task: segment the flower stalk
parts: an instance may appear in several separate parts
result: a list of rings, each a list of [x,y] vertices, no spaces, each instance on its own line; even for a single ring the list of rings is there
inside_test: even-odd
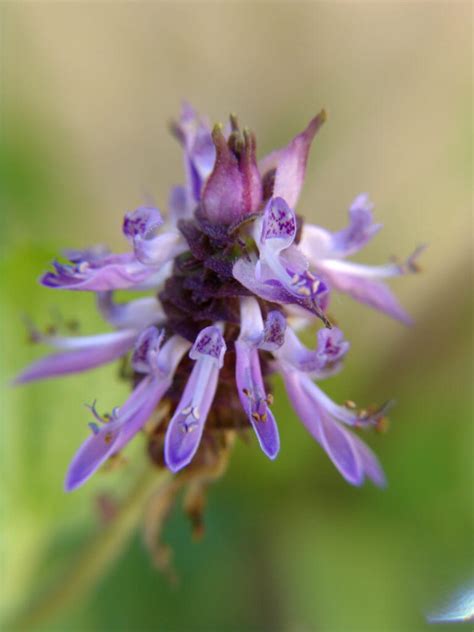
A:
[[[142,519],[145,506],[151,495],[167,485],[172,477],[166,469],[159,472],[154,467],[147,465],[109,523],[102,527],[89,541],[79,553],[76,560],[47,592],[16,618],[7,629],[24,631],[36,629],[84,599],[105,576],[114,563],[119,558]]]

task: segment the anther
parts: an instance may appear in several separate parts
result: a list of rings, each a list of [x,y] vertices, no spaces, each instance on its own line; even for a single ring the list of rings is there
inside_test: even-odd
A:
[[[386,417],[381,417],[376,421],[375,426],[375,428],[376,432],[383,433],[387,432],[389,425],[389,419]]]
[[[352,410],[355,410],[357,407],[354,401],[350,400],[346,400],[344,403],[345,407],[346,407]]]
[[[304,286],[302,287],[297,288],[297,293],[301,295],[309,297],[311,296],[311,292],[310,289]]]
[[[181,430],[183,434],[191,433],[197,429],[198,425],[196,422],[192,422],[188,423],[184,422],[181,425]]]

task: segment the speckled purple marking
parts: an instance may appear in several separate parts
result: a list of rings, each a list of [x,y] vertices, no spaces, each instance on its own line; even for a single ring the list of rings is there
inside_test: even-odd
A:
[[[274,350],[282,346],[285,338],[286,322],[285,318],[281,312],[274,310],[269,313],[264,326],[263,348],[267,348],[269,350]]]
[[[286,239],[293,238],[296,232],[296,219],[294,214],[284,200],[280,198],[272,201],[270,207],[265,214],[264,223],[262,234],[263,242],[267,239],[280,238]]]
[[[126,236],[133,239],[138,236],[144,238],[163,224],[163,220],[159,211],[152,207],[139,207],[134,211],[127,213],[124,218],[123,227],[123,231]]]
[[[218,360],[220,360],[225,349],[225,344],[221,332],[216,328],[207,328],[198,335],[193,348],[193,352],[210,356]]]

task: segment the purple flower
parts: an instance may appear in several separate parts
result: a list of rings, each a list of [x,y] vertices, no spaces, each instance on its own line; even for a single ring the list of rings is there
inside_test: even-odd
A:
[[[294,213],[282,198],[271,198],[267,203],[261,217],[255,221],[254,238],[258,248],[258,254],[251,257],[244,256],[237,260],[233,268],[233,275],[244,286],[254,294],[265,300],[285,304],[296,304],[324,319],[323,313],[327,303],[327,287],[320,279],[308,270],[308,261],[300,251],[292,245],[296,235],[296,218]]]
[[[96,336],[76,336],[31,332],[31,339],[57,348],[61,351],[34,363],[16,379],[19,383],[86,370],[123,356],[134,389],[125,403],[104,417],[92,406],[91,432],[72,461],[65,480],[68,492],[83,484],[108,458],[118,453],[152,419],[156,422],[147,426],[148,454],[155,464],[177,473],[191,464],[189,471],[207,482],[210,472],[220,472],[236,436],[254,433],[264,455],[275,460],[280,448],[279,432],[272,409],[271,374],[281,372],[295,412],[347,481],[359,486],[367,477],[380,487],[386,481],[378,460],[355,432],[379,426],[387,407],[370,412],[336,404],[313,382],[339,373],[350,346],[340,330],[329,323],[326,311],[332,289],[340,290],[405,322],[409,318],[381,279],[416,270],[415,254],[406,263],[372,267],[345,260],[360,250],[381,227],[372,221],[372,208],[366,196],[358,196],[351,207],[349,227],[335,233],[303,222],[295,213],[311,144],[326,117],[323,111],[287,145],[257,162],[255,134],[242,129],[233,115],[228,126],[211,127],[187,104],[173,129],[184,151],[185,183],[171,190],[168,222],[155,207],[143,206],[125,214],[122,228],[131,250],[115,255],[100,247],[66,253],[69,263],[54,263],[54,271],[44,274],[41,283],[50,288],[95,291],[99,312],[114,331]],[[315,348],[304,347],[296,332],[300,327],[319,325]],[[150,295],[117,303],[114,290],[150,290]]]
[[[262,348],[269,350],[276,350],[282,343],[282,338],[280,330],[284,328],[284,318],[278,312],[270,312],[266,327],[264,327],[259,305],[253,297],[241,299],[241,327],[239,337],[235,343],[236,361],[236,382],[240,400],[248,419],[254,430],[263,451],[270,459],[276,458],[280,447],[279,434],[275,419],[269,407],[273,399],[266,394],[258,350]],[[272,322],[281,316],[283,324],[279,327],[272,326]]]
[[[334,404],[304,373],[287,368],[282,369],[286,387],[290,400],[299,417],[309,432],[321,445],[342,475],[348,482],[354,485],[361,485],[366,477],[379,486],[384,486],[386,483],[384,474],[377,459],[370,449],[354,434],[346,429],[343,425],[354,426],[375,422],[376,418],[362,418],[345,408]]]
[[[15,381],[20,384],[47,378],[85,371],[113,361],[126,353],[133,345],[139,331],[131,329],[125,329],[115,332],[92,336],[82,336],[68,337],[56,335],[52,336],[35,334],[35,342],[40,342],[65,351],[47,356],[33,363],[18,376]]]
[[[215,162],[216,152],[209,124],[199,116],[195,110],[189,104],[185,103],[182,108],[180,120],[173,127],[173,131],[184,149],[184,163],[186,178],[186,185],[174,187],[170,195],[169,208],[171,216],[176,220],[189,216],[193,213],[199,203],[203,185],[212,171]]]
[[[346,257],[358,252],[381,228],[381,224],[374,224],[372,220],[372,206],[366,194],[360,194],[353,202],[349,210],[349,226],[338,232],[332,233],[318,226],[306,224],[303,229],[300,247],[311,263],[315,271],[325,280],[329,287],[346,293],[357,300],[383,312],[406,324],[411,324],[411,319],[387,285],[380,280],[417,271],[416,259],[423,249],[419,248],[403,263],[392,263],[380,266],[371,266],[345,261]]]
[[[223,360],[226,349],[226,344],[219,327],[213,326],[204,329],[200,332],[190,352],[190,356],[195,362],[188,381],[176,410],[169,424],[166,436],[164,453],[166,464],[174,473],[190,463],[198,448],[203,432],[205,423],[216,391],[220,369],[223,364]]]
[[[319,442],[335,465],[347,481],[355,485],[360,485],[366,476],[379,486],[385,486],[385,477],[378,461],[369,448],[357,437],[343,426],[366,427],[377,425],[385,412],[385,407],[370,414],[366,411],[360,412],[351,407],[337,405],[312,381],[310,377],[324,378],[340,370],[342,361],[349,347],[338,328],[333,330],[319,330],[318,335],[318,344],[315,352],[304,347],[293,332],[287,331],[285,343],[278,352],[278,365],[283,376],[288,395],[295,410],[310,434]]]
[[[163,221],[158,210],[150,207],[141,207],[125,215],[123,225],[123,233],[132,244],[133,252],[121,254],[109,254],[103,249],[98,248],[67,253],[70,264],[53,263],[55,271],[44,274],[41,280],[42,284],[50,288],[77,290],[87,290],[99,292],[122,289],[144,289],[158,286],[164,280],[163,272],[167,275],[171,270],[164,265],[186,250],[186,245],[181,235],[173,229],[158,233]]]
[[[189,342],[178,336],[173,336],[161,347],[164,334],[153,327],[144,331],[137,342],[132,359],[133,367],[136,371],[145,375],[123,406],[119,409],[115,409],[110,420],[101,419],[93,409],[95,416],[101,423],[100,427],[91,423],[92,434],[82,445],[73,459],[66,476],[65,488],[68,492],[82,485],[111,455],[120,451],[147,422],[161,399],[170,387],[178,364],[189,346]]]

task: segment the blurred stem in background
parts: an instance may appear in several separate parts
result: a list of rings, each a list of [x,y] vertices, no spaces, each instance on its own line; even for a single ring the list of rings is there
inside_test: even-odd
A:
[[[159,493],[166,488],[172,477],[171,473],[164,469],[160,474],[154,467],[147,465],[111,520],[95,535],[79,554],[75,564],[71,564],[69,568],[46,593],[42,595],[23,613],[12,622],[11,630],[31,630],[48,621],[61,612],[87,596],[97,584],[120,555],[143,516],[145,504],[152,494]]]

